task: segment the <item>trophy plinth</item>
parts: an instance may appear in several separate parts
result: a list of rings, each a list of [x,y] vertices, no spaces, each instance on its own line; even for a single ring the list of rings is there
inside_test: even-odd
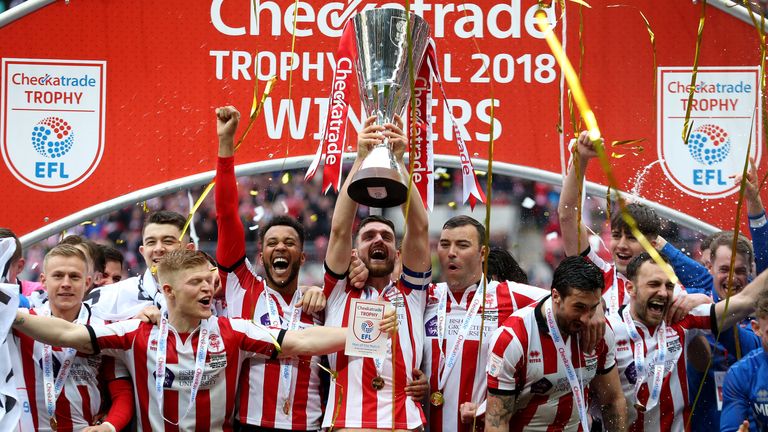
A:
[[[385,208],[399,206],[407,200],[407,187],[404,183],[398,166],[389,148],[389,144],[385,142],[376,146],[366,158],[361,167],[354,175],[348,187],[348,195],[357,202],[370,207]]]
[[[376,115],[378,124],[392,123],[396,114],[402,117],[411,95],[409,72],[413,69],[414,76],[418,73],[429,39],[429,26],[420,16],[393,8],[380,8],[360,12],[351,20],[354,26],[357,54],[356,69],[361,100],[367,115]],[[394,157],[388,139],[373,148],[348,186],[349,196],[358,203],[371,207],[392,207],[402,205],[407,199],[407,186],[404,182],[400,167]]]

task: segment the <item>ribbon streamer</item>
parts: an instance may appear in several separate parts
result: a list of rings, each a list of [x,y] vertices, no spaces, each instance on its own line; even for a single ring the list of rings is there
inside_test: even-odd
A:
[[[702,0],[701,12],[699,22],[693,67],[686,111],[682,135],[683,143],[687,145],[690,134],[693,128],[693,124],[690,119],[692,107],[692,103],[695,92],[695,85],[697,77],[701,44],[705,20],[707,0]]]
[[[656,94],[657,70],[658,69],[657,62],[657,53],[655,39],[655,34],[651,26],[649,21],[645,15],[640,9],[636,7],[631,5],[621,4],[607,5],[606,8],[610,8],[629,7],[636,9],[645,23],[647,33],[648,33],[652,49],[653,59],[653,94]]]
[[[256,119],[262,110],[264,102],[271,92],[277,79],[277,76],[273,76],[268,79],[263,93],[260,99],[258,99],[258,79],[254,87],[253,102],[251,112],[249,118],[249,122],[245,130],[236,144],[234,148],[235,153],[239,149],[242,143],[252,128]],[[215,185],[215,177],[206,187],[194,205],[190,210],[189,214],[178,240],[182,240],[193,219],[195,214],[201,205]]]
[[[581,83],[559,41],[554,34],[545,14],[541,9],[534,14],[538,25],[543,34],[560,67],[573,94],[575,101],[589,133],[589,137],[593,142],[603,170],[611,187],[615,190],[618,183],[615,178],[609,161],[605,154],[604,146],[600,141],[600,133],[596,118],[585,96]],[[625,223],[629,226],[630,230],[644,249],[674,283],[679,282],[670,265],[661,259],[659,254],[637,227],[637,223],[626,210],[626,205],[622,197],[618,194],[618,203],[621,210],[621,216]]]

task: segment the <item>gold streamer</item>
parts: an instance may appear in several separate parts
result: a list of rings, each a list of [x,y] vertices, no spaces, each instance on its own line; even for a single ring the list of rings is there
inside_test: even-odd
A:
[[[613,174],[609,160],[606,156],[604,147],[600,140],[600,133],[596,118],[587,100],[582,88],[581,83],[559,41],[553,32],[543,11],[539,10],[534,14],[538,25],[543,34],[559,65],[574,96],[575,101],[589,133],[589,138],[592,140],[603,170],[611,187],[616,190],[617,182]],[[659,254],[637,227],[637,223],[627,211],[624,199],[618,194],[618,203],[620,207],[622,218],[638,241],[654,260],[673,282],[677,283],[678,279],[669,264],[662,260]]]
[[[727,316],[730,299],[732,294],[733,280],[735,269],[736,250],[739,232],[741,216],[747,179],[747,174],[749,167],[752,142],[752,131],[754,128],[754,117],[753,115],[745,161],[743,167],[738,199],[733,233],[734,233],[731,245],[731,253],[724,310],[723,311],[723,316]],[[699,398],[703,390],[704,384],[704,379],[700,384],[693,402],[690,413],[687,420],[686,429],[692,420]],[[738,329],[738,323],[733,328],[734,336],[736,343],[737,359],[741,358],[741,351],[739,342]],[[715,341],[716,345],[719,341],[723,325],[722,320],[718,320],[718,329]],[[702,376],[706,376],[712,364],[713,359],[711,355]]]
[[[637,144],[645,141],[645,138],[639,138],[641,139],[636,139],[617,141],[611,141],[611,147],[615,149],[619,148],[623,150],[628,151],[634,155],[634,156],[638,156],[644,151],[644,147]],[[611,156],[618,159],[626,156],[626,153],[619,153],[613,152]]]
[[[264,102],[272,90],[277,77],[273,75],[267,82],[261,98],[257,100],[258,90],[258,79],[254,87],[254,102],[246,129],[234,147],[235,152],[239,149],[242,143],[252,128],[255,121],[262,109]],[[197,210],[213,188],[215,184],[215,178],[206,186],[201,195],[191,208],[180,236],[178,240],[182,241],[186,232],[190,225]]]
[[[707,0],[701,0],[701,12],[699,21],[699,25],[697,33],[697,39],[695,49],[695,54],[690,86],[682,135],[683,142],[686,146],[693,128],[693,123],[690,119],[692,107],[692,103],[695,92],[695,85],[697,77],[700,52],[702,38],[705,21]]]

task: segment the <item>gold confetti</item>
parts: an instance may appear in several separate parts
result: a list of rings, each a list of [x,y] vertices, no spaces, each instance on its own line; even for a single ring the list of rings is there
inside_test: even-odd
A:
[[[259,195],[259,191],[257,190],[253,190],[249,191],[249,193],[251,196],[257,196]]]
[[[291,175],[289,172],[285,172],[282,176],[281,179],[281,183],[283,184],[287,184],[289,183],[291,179]]]
[[[310,216],[310,220],[313,222],[315,222],[319,219],[318,218],[317,214],[313,214]]]

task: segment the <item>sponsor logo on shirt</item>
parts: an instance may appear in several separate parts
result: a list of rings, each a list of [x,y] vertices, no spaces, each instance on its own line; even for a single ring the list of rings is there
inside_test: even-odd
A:
[[[546,394],[552,389],[553,385],[547,378],[543,378],[536,382],[531,385],[531,394]]]
[[[533,350],[529,354],[529,363],[540,363],[542,362],[541,353],[538,351]]]
[[[628,340],[624,339],[620,339],[616,341],[617,350],[620,351],[626,351],[630,350],[630,348]]]
[[[437,337],[438,334],[437,329],[437,316],[435,316],[425,323],[425,331],[426,337]]]

